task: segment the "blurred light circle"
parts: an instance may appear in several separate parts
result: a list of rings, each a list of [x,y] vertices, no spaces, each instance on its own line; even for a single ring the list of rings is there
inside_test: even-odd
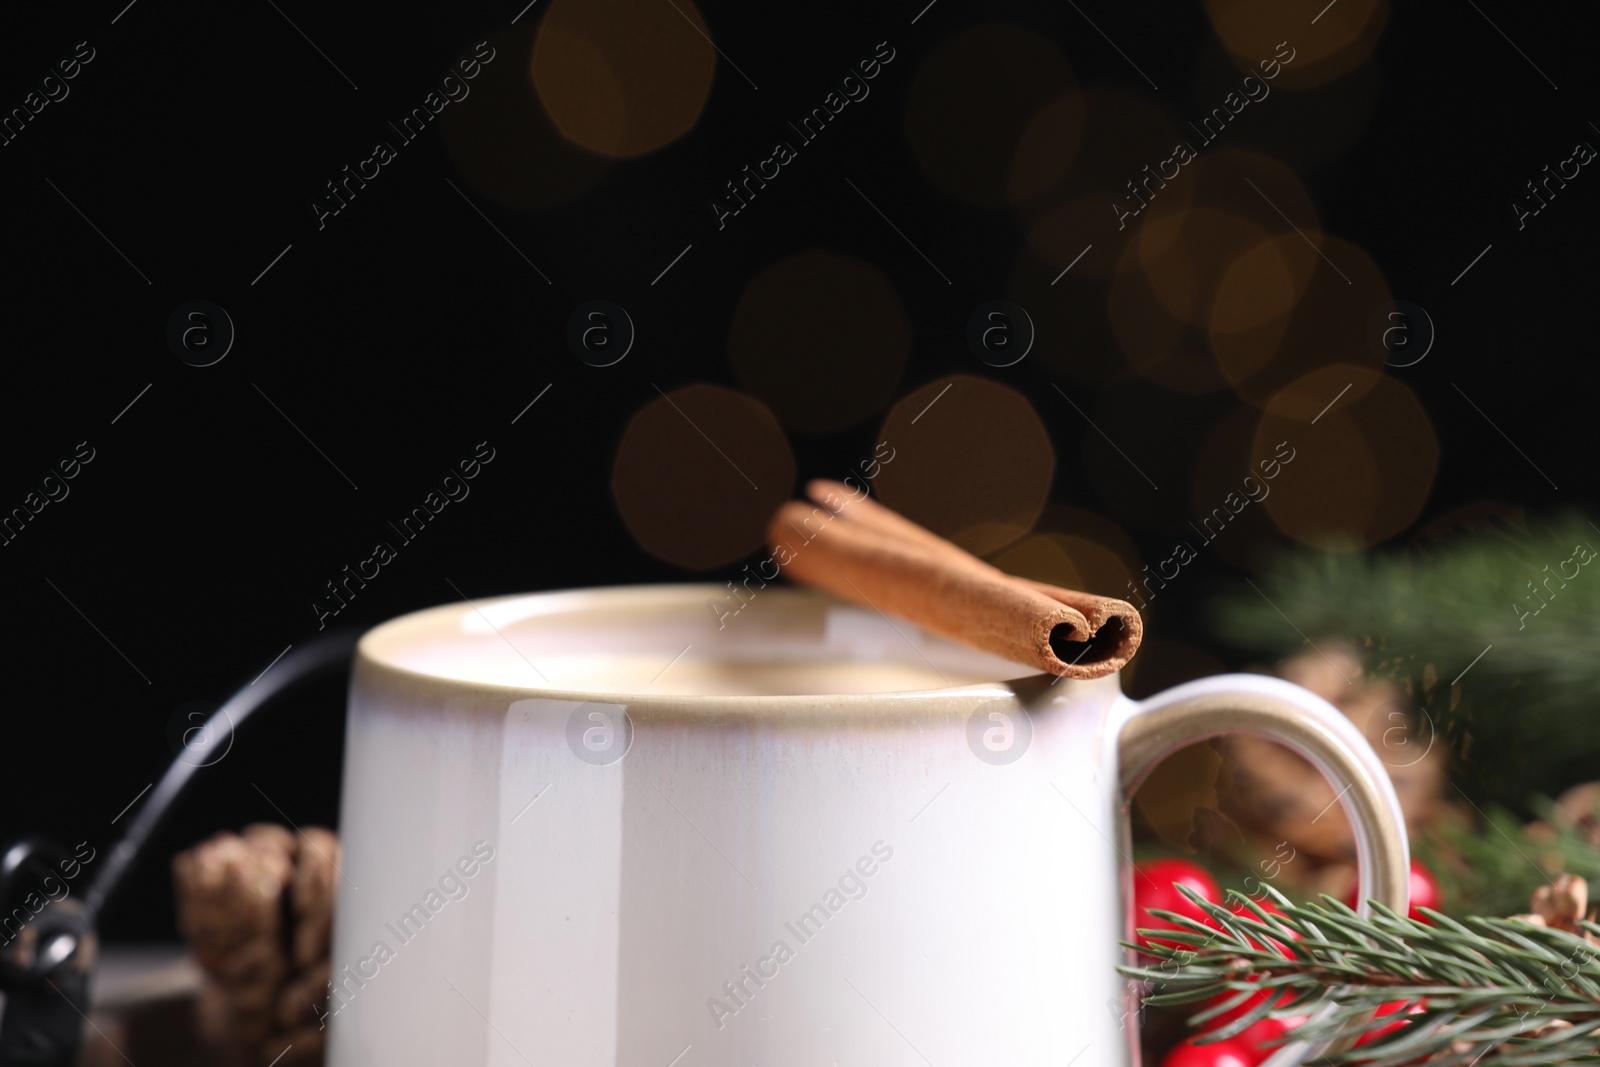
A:
[[[1085,536],[1052,531],[1034,534],[1007,548],[989,561],[1006,573],[1054,585],[1061,588],[1126,599],[1136,573],[1116,550]]]
[[[1227,381],[1221,374],[1202,334],[1173,312],[1157,291],[1148,273],[1141,268],[1139,241],[1128,243],[1111,283],[1105,307],[1119,346],[1140,375],[1169,389],[1194,396],[1226,389]],[[1164,276],[1171,282],[1173,271],[1163,267]]]
[[[950,195],[984,207],[1004,204],[1013,181],[1025,190],[1038,188],[1052,171],[1065,171],[1076,136],[1072,104],[1058,101],[1075,93],[1076,83],[1060,48],[1041,36],[1014,26],[991,23],[968,28],[929,50],[915,75],[904,121],[913,152],[934,185]],[[1018,163],[1017,151],[1035,118],[1051,106],[1055,108],[1026,139],[1027,150]]]
[[[1117,259],[1116,250],[1119,242],[1091,239],[1114,231],[1109,224],[1116,218],[1111,206],[1116,198],[1101,194],[1091,194],[1057,202],[1042,213],[1027,229],[1026,239],[1030,248],[1052,274],[1070,269],[1070,280],[1103,279],[1110,276]]]
[[[1024,359],[1031,349],[1036,334],[1032,320],[1024,308],[1008,300],[990,300],[976,308],[968,319],[966,335],[969,350],[980,360],[996,368],[1012,366]]]
[[[1138,652],[1121,671],[1122,691],[1133,699],[1143,699],[1185,682],[1228,672],[1228,666],[1216,657],[1190,646],[1151,635],[1148,626]],[[1188,845],[1186,838],[1182,843]]]
[[[1316,249],[1298,233],[1290,232],[1269,237],[1264,235],[1232,258],[1214,292],[1203,321],[1212,331],[1225,334],[1244,332],[1272,324],[1284,324],[1309,283],[1317,265]]]
[[[1073,539],[1090,542],[1111,553],[1120,562],[1107,570],[1106,574],[1136,573],[1141,565],[1140,552],[1118,523],[1100,513],[1076,507],[1053,503],[1046,506],[1036,528],[1039,532],[1066,538],[1065,545]],[[1080,569],[1089,575],[1098,573],[1095,567],[1080,559]]]
[[[1265,505],[1281,486],[1300,476],[1302,469],[1296,466],[1299,457],[1285,466],[1273,453],[1278,440],[1256,441],[1261,412],[1238,403],[1223,413],[1202,433],[1195,435],[1200,445],[1191,457],[1192,468],[1187,479],[1189,516],[1177,535],[1197,554],[1215,554],[1224,561],[1245,570],[1256,570],[1268,559],[1268,550],[1285,548],[1289,543],[1275,525]]]
[[[1087,398],[1079,399],[1087,419],[1067,407],[1059,434],[1077,433],[1079,466],[1087,472],[1089,483],[1107,513],[1119,522],[1165,539],[1184,532],[1190,515],[1183,503],[1181,488],[1190,479],[1195,443],[1205,433],[1227,393],[1199,398],[1161,387],[1141,375],[1127,374],[1100,387],[1090,408]],[[1054,508],[1041,524],[1086,534],[1106,543],[1114,543],[1111,533],[1078,524],[1063,528],[1053,518]],[[1138,551],[1126,545],[1127,558],[1136,571],[1141,564]]]
[[[572,142],[591,151],[616,158],[629,154],[622,151],[627,135],[627,102],[625,90],[602,48],[548,16],[540,26],[530,69],[541,101],[562,135]]]
[[[1149,279],[1151,288],[1170,314],[1190,324],[1203,325],[1209,321],[1219,278],[1218,263],[1228,263],[1268,236],[1260,228],[1233,213],[1197,204],[1183,210],[1152,215],[1137,232],[1138,262]]]
[[[919,523],[977,554],[988,554],[1025,535],[1038,518],[1054,480],[1055,458],[1049,435],[1030,402],[1017,391],[983,378],[959,375],[931,382],[895,404],[877,438],[894,449],[893,459],[884,462],[875,484],[884,502]]]
[[[1369,350],[1381,361],[1392,367],[1408,367],[1416,365],[1430,353],[1436,339],[1436,329],[1431,316],[1423,307],[1407,300],[1392,300],[1377,307],[1369,318],[1367,336]]]
[[[796,471],[795,460],[783,432],[769,411],[753,398],[718,386],[699,384],[672,391],[647,404],[630,420],[618,448],[612,474],[612,493],[623,519],[640,546],[654,556],[686,568],[704,570],[734,562],[763,545],[766,526],[777,507],[792,495]]]
[[[1299,89],[1323,84],[1341,76],[1366,60],[1383,32],[1389,13],[1387,0],[1337,0],[1316,16],[1315,26],[1307,20],[1305,8],[1275,0],[1206,0],[1206,9],[1216,33],[1240,70],[1259,79],[1271,74],[1271,85]]]
[[[1033,534],[1010,546],[989,561],[1005,572],[1066,588],[1110,596],[1126,596],[1129,582],[1140,566],[1138,551],[1117,523],[1093,512],[1053,503],[1046,505]]]
[[[1301,172],[1308,172],[1344,157],[1355,149],[1375,112],[1381,95],[1383,78],[1376,63],[1364,63],[1334,81],[1313,87],[1276,90],[1277,81],[1266,83],[1270,95],[1248,105],[1250,140],[1272,147],[1274,157]],[[1211,42],[1200,62],[1194,91],[1199,100],[1218,101],[1241,86],[1240,69],[1218,42]],[[1259,97],[1262,90],[1251,89]]]
[[[680,137],[696,124],[709,95],[717,58],[707,26],[692,0],[658,3],[653,0],[551,0],[540,23],[530,65],[533,83],[542,103],[562,135],[574,143],[608,157],[627,158],[653,151]]]
[[[1297,174],[1281,162],[1257,152],[1239,148],[1223,147],[1203,151],[1199,158],[1184,168],[1193,187],[1192,200],[1196,204],[1228,212],[1271,232],[1300,230],[1308,232],[1321,230],[1321,225],[1315,203]],[[1150,215],[1158,215],[1182,209],[1183,205],[1166,196],[1167,189],[1151,204]]]
[[[1086,537],[1067,533],[1053,532],[1048,535],[1059,545],[1080,575],[1079,584],[1075,588],[1098,595],[1125,598],[1138,572],[1113,548]]]
[[[1270,325],[1251,334],[1251,356],[1269,359],[1283,335],[1285,318],[1309,281],[1315,250],[1300,233],[1317,231],[1316,210],[1298,177],[1277,162],[1245,149],[1216,149],[1191,162],[1173,183],[1189,190],[1190,200],[1168,197],[1163,189],[1142,213],[1118,265],[1107,307],[1120,343],[1139,372],[1168,387],[1193,394],[1215,391],[1229,383],[1206,336],[1191,327],[1237,332]],[[1274,240],[1278,233],[1293,233],[1301,242],[1299,250]]]
[[[1113,336],[1105,311],[1105,283],[1068,274],[1052,285],[1060,270],[1043,261],[1031,248],[1024,246],[1018,253],[1009,288],[1009,298],[1027,309],[1035,327],[1034,346],[1028,358],[1035,363],[1042,362],[1067,381],[1096,384],[1126,369],[1127,364]]]
[[[782,423],[812,433],[827,433],[850,426],[880,410],[891,399],[909,358],[911,333],[909,317],[892,283],[879,269],[843,253],[817,249],[790,256],[766,268],[748,283],[734,312],[729,339],[730,360],[741,384],[773,409]]]
[[[1007,548],[988,561],[997,568],[1009,574],[1055,585],[1065,589],[1080,590],[1084,587],[1083,575],[1058,539],[1046,534],[1034,534]]]
[[[494,61],[482,65],[471,86],[470,104],[447,107],[438,119],[444,147],[465,183],[475,193],[501,205],[526,211],[542,210],[574,199],[595,184],[610,166],[606,158],[578,148],[561,136],[530,87],[527,74],[534,30],[527,24],[490,33],[487,40],[496,52]]]
[[[1020,134],[1007,179],[1007,198],[1013,203],[1027,203],[1060,182],[1066,177],[1075,158],[1085,120],[1085,103],[1081,94],[1075,92],[1052,99],[1030,118]]]
[[[1251,316],[1228,315],[1229,301],[1237,303],[1253,299],[1248,291],[1249,270],[1243,266],[1236,276],[1231,268],[1219,292],[1220,315],[1214,307],[1210,342],[1220,368],[1239,396],[1260,407],[1291,382],[1312,371],[1349,359],[1353,352],[1366,352],[1368,323],[1373,309],[1390,301],[1390,292],[1379,267],[1362,248],[1323,233],[1284,233],[1274,240],[1276,251],[1285,264],[1301,264],[1288,268],[1291,281],[1307,267],[1311,269],[1302,293],[1286,313],[1242,328],[1222,329],[1251,321]]]
[[[1335,550],[1367,547],[1391,537],[1408,527],[1423,510],[1438,469],[1439,445],[1429,417],[1412,391],[1394,378],[1362,366],[1341,363],[1311,372],[1280,390],[1267,404],[1256,432],[1254,450],[1264,453],[1286,444],[1295,456],[1275,485],[1264,506],[1280,529],[1302,543]]]
[[[1083,92],[1084,126],[1079,146],[1063,179],[1024,203],[1014,204],[1031,250],[1051,268],[1051,277],[1071,265],[1070,280],[1109,278],[1131,228],[1139,217],[1126,215],[1141,205],[1128,184],[1145,177],[1144,169],[1171,155],[1181,138],[1164,109],[1144,98],[1111,90],[1096,89]],[[1177,208],[1190,202],[1195,183],[1179,178],[1158,191],[1155,201]]]

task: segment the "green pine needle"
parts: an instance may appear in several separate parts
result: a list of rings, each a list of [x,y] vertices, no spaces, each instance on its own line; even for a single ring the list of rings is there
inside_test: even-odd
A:
[[[1264,888],[1282,914],[1268,912],[1242,893],[1229,890],[1228,899],[1249,909],[1240,915],[1179,885],[1177,889],[1207,914],[1215,927],[1169,912],[1152,909],[1150,913],[1180,928],[1138,931],[1163,942],[1128,946],[1150,961],[1147,965],[1118,968],[1128,977],[1149,984],[1144,1002],[1152,1006],[1198,1004],[1232,992],[1228,1000],[1190,1017],[1191,1026],[1202,1026],[1264,990],[1277,991],[1245,1016],[1207,1034],[1201,1041],[1226,1040],[1263,1018],[1314,1015],[1286,1038],[1325,1048],[1404,1020],[1408,1023],[1372,1043],[1327,1057],[1326,1062],[1392,1067],[1426,1058],[1429,1064],[1487,1067],[1559,1063],[1600,1064],[1600,947],[1575,934],[1514,919],[1469,917],[1459,921],[1425,908],[1432,925],[1407,918],[1373,902],[1374,916],[1365,919],[1338,900],[1324,895],[1322,904],[1295,905],[1270,886]],[[1416,1013],[1373,1018],[1378,1006],[1395,1002],[1421,1006]],[[1537,1037],[1534,1032],[1558,1020],[1570,1025]],[[1584,921],[1582,929],[1600,938],[1600,925]]]
[[[1592,882],[1600,879],[1600,849],[1589,843],[1584,834],[1546,798],[1535,798],[1528,805],[1544,822],[1543,832],[1531,832],[1509,811],[1493,804],[1482,809],[1484,824],[1468,828],[1447,821],[1423,826],[1412,839],[1413,854],[1448,884],[1448,902],[1453,911],[1501,916],[1526,910],[1531,892],[1562,871]],[[1600,808],[1582,815],[1600,817]]]
[[[1600,546],[1600,527],[1582,516],[1568,514],[1520,528],[1501,520],[1406,552],[1301,552],[1283,558],[1256,590],[1248,587],[1215,604],[1220,633],[1240,646],[1282,657],[1306,650],[1306,640],[1347,639],[1361,648],[1367,672],[1396,680],[1419,711],[1418,744],[1437,742],[1456,756],[1455,779],[1476,801],[1493,800],[1519,810],[1532,793],[1551,793],[1591,777],[1600,751],[1600,717],[1593,713],[1600,682],[1600,571],[1591,546]]]

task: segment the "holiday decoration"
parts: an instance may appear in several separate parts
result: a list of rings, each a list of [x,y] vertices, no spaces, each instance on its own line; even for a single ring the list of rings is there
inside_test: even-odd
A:
[[[1291,853],[1317,863],[1352,863],[1355,844],[1348,820],[1334,810],[1338,790],[1301,757],[1264,739],[1241,734],[1219,738],[1216,745],[1223,762],[1217,777],[1218,808],[1234,825],[1260,835],[1279,864]],[[1396,684],[1364,672],[1359,650],[1338,640],[1318,639],[1318,648],[1294,655],[1277,666],[1276,674],[1323,697],[1345,714],[1379,754],[1395,788],[1412,835],[1439,813],[1441,793],[1448,789],[1445,766],[1449,749],[1417,721]]]
[[[1370,599],[1403,568],[1395,561],[1356,556],[1284,565],[1279,581],[1300,588],[1301,604],[1321,596],[1324,620],[1310,637],[1246,641],[1265,648],[1299,646],[1274,672],[1320,694],[1347,715],[1378,752],[1406,812],[1413,848],[1409,920],[1426,927],[1440,914],[1504,916],[1529,911],[1520,920],[1575,935],[1588,935],[1574,894],[1586,890],[1583,879],[1600,877],[1600,781],[1574,784],[1554,800],[1518,795],[1514,808],[1539,816],[1529,823],[1508,803],[1473,800],[1473,783],[1517,781],[1504,773],[1505,746],[1486,746],[1459,725],[1474,716],[1516,715],[1515,704],[1477,701],[1476,673],[1502,650],[1498,644],[1469,672],[1449,675],[1394,654],[1398,637],[1470,625],[1439,604],[1426,619],[1415,610],[1375,613],[1367,630],[1340,606],[1341,582]],[[1218,905],[1246,926],[1227,935],[1243,938],[1251,952],[1301,959],[1308,953],[1295,947],[1306,932],[1290,920],[1268,939],[1258,914],[1280,913],[1279,900],[1309,901],[1327,894],[1347,905],[1331,915],[1348,914],[1356,901],[1354,842],[1333,786],[1298,755],[1255,737],[1232,736],[1216,739],[1204,759],[1187,749],[1171,776],[1154,775],[1145,787],[1166,790],[1159,798],[1136,797],[1135,841],[1161,839],[1159,856],[1186,844],[1222,884],[1238,890],[1224,899],[1188,881],[1212,908],[1202,908],[1187,893],[1181,906],[1151,904],[1158,921],[1146,921],[1143,906],[1134,925],[1173,936],[1139,936],[1142,946],[1184,952],[1196,944],[1163,915],[1176,914],[1219,934],[1229,929],[1213,915]],[[1189,1041],[1201,1049],[1223,1044],[1263,1061],[1318,1007],[1304,1002],[1338,986],[1343,976],[1253,969],[1248,985],[1221,982],[1206,996],[1185,1000]],[[1401,980],[1392,975],[1367,983],[1359,1011],[1348,1012],[1349,1062],[1407,1064],[1425,1054],[1398,1051],[1425,1026],[1453,1033],[1493,991],[1460,989],[1451,996],[1405,995]],[[1415,596],[1449,597],[1432,568],[1496,565],[1485,554],[1495,537],[1457,537],[1444,547],[1404,563]],[[1518,1001],[1515,984],[1504,991],[1516,1018],[1501,1043],[1592,1021],[1600,1034],[1600,1006],[1590,1003],[1583,1014],[1558,1014],[1572,1006],[1558,997],[1536,1011]],[[1146,1055],[1157,1062],[1172,1046],[1179,1008],[1162,1011],[1170,985],[1155,991],[1144,1039]],[[1561,624],[1545,636],[1569,648],[1566,676],[1587,670],[1577,634],[1591,622],[1557,614],[1552,600],[1540,618]],[[1490,1058],[1486,1037],[1457,1059],[1452,1051],[1436,1062],[1555,1062],[1522,1048],[1523,1060]],[[1254,626],[1254,604],[1230,604],[1235,636]],[[1560,704],[1576,697],[1551,693],[1549,677],[1529,677],[1520,684]],[[1434,974],[1426,963],[1411,984],[1456,983],[1458,974]],[[1487,1035],[1498,1016],[1492,1015],[1453,1041]],[[1318,959],[1334,935],[1325,927],[1308,952]],[[1170,956],[1151,970],[1181,970]],[[1565,783],[1548,777],[1534,784],[1545,789]],[[1539,759],[1555,759],[1562,747],[1554,744]],[[1320,1019],[1308,1033],[1326,1032],[1331,1024]],[[1138,883],[1136,891],[1152,900],[1156,892]],[[1413,937],[1419,957],[1433,950]]]
[[[1430,747],[1456,753],[1455,782],[1478,805],[1489,799],[1519,809],[1532,794],[1551,792],[1590,777],[1600,750],[1600,718],[1593,714],[1592,695],[1600,685],[1600,661],[1592,653],[1600,639],[1600,580],[1586,569],[1600,543],[1600,529],[1585,517],[1569,516],[1536,523],[1496,516],[1452,529],[1403,553],[1303,553],[1286,557],[1261,584],[1220,602],[1217,621],[1223,634],[1245,647],[1283,654],[1338,636],[1357,643],[1368,675],[1393,683],[1398,697],[1384,713],[1398,712],[1389,739],[1406,741],[1404,752],[1385,750],[1383,737],[1369,738],[1393,770]]]
[[[1191,1040],[1180,1043],[1161,1060],[1161,1067],[1254,1067],[1259,1062],[1253,1052],[1242,1045],[1234,1042],[1199,1044]]]
[[[1491,805],[1477,811],[1466,805],[1451,808],[1413,835],[1413,850],[1444,880],[1450,910],[1480,914],[1509,914],[1522,909],[1530,894],[1562,871],[1590,879],[1600,878],[1600,782],[1575,786],[1555,801],[1534,797],[1527,803],[1543,817],[1526,825],[1503,807]]]
[[[237,835],[225,831],[174,858],[173,869],[179,924],[199,965],[223,991],[231,1014],[231,1035],[246,1058],[262,1067],[320,1064],[325,1036],[319,1019],[327,998],[329,944],[340,851],[338,838],[326,829],[307,827],[296,835],[281,827],[256,823]]]
[[[1459,921],[1426,908],[1427,923],[1404,917],[1374,903],[1375,916],[1365,919],[1331,896],[1319,904],[1296,905],[1270,887],[1266,890],[1278,910],[1269,912],[1235,890],[1228,900],[1247,909],[1241,914],[1181,886],[1176,889],[1207,917],[1204,922],[1165,909],[1156,916],[1179,931],[1163,930],[1163,940],[1132,946],[1153,963],[1124,969],[1126,975],[1149,984],[1148,1005],[1182,1005],[1214,1001],[1189,1021],[1204,1028],[1232,1007],[1253,1002],[1249,1012],[1192,1040],[1196,1046],[1219,1041],[1236,1047],[1245,1033],[1262,1020],[1311,1015],[1275,1040],[1306,1041],[1321,1049],[1354,1046],[1331,1055],[1334,1062],[1392,1065],[1413,1062],[1503,1067],[1514,1065],[1600,1061],[1600,933],[1582,879],[1564,874],[1534,894],[1531,913],[1507,919],[1470,917]],[[1279,994],[1275,1000],[1260,999],[1264,989]]]
[[[1409,904],[1408,917],[1419,922],[1430,922],[1426,914],[1426,910],[1437,909],[1441,906],[1440,890],[1436,878],[1420,861],[1413,859],[1411,863],[1409,883]],[[1346,905],[1354,909],[1359,902],[1354,888],[1345,899]]]
[[[865,606],[905,617],[927,630],[1056,675],[1078,678],[1098,678],[1124,667],[1142,641],[1143,623],[1137,611],[1127,602],[1007,575],[963,549],[843,483],[819,480],[807,484],[808,501],[791,501],[779,508],[769,524],[768,536],[773,558],[791,580],[816,586]]]
[[[1157,913],[1163,910],[1173,912],[1195,921],[1204,921],[1206,913],[1194,906],[1176,887],[1184,886],[1207,901],[1216,902],[1223,898],[1215,880],[1205,868],[1185,860],[1170,858],[1150,861],[1136,866],[1134,876],[1135,924],[1154,929],[1181,929],[1160,918]]]

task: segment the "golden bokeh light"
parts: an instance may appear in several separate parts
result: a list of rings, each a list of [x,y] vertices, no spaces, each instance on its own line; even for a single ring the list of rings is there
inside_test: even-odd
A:
[[[1083,590],[1085,585],[1082,573],[1059,540],[1048,534],[1034,534],[1008,547],[990,560],[993,565],[1006,573],[1074,590]]]
[[[590,151],[613,158],[632,158],[671,143],[695,126],[709,95],[717,60],[709,29],[692,0],[658,3],[651,0],[551,0],[540,23],[530,65],[531,80],[544,107],[563,136]]]
[[[1139,247],[1136,241],[1127,245],[1108,292],[1106,310],[1118,344],[1136,371],[1144,377],[1167,388],[1193,396],[1227,388],[1227,381],[1221,374],[1202,334],[1172,312],[1157,292],[1148,274],[1141,268]]]
[[[1051,285],[1061,269],[1045,262],[1026,244],[1019,250],[1008,293],[1009,298],[1027,309],[1035,327],[1035,342],[1028,359],[1047,367],[1067,382],[1098,383],[1126,371],[1128,364],[1113,335],[1105,311],[1105,286],[1099,282],[1083,282],[1070,277]]]
[[[1266,239],[1266,232],[1240,216],[1211,207],[1197,205],[1186,210],[1153,214],[1140,229],[1133,246],[1153,292],[1170,315],[1196,326],[1209,323],[1218,283],[1218,263],[1229,263]]]
[[[1188,681],[1228,673],[1229,666],[1214,656],[1188,645],[1151,635],[1147,628],[1138,653],[1121,671],[1122,692],[1135,699],[1143,699]],[[1210,749],[1208,745],[1202,744],[1194,747]]]
[[[1088,235],[1107,233],[1114,215],[1111,209],[1113,198],[1102,192],[1060,200],[1038,215],[1025,232],[1030,251],[1043,262],[1050,275],[1072,266],[1071,285],[1087,280],[1103,280],[1112,274],[1117,259],[1115,242],[1090,242]]]
[[[1416,520],[1427,500],[1438,469],[1439,445],[1431,421],[1413,392],[1395,378],[1361,365],[1337,364],[1316,370],[1282,388],[1267,404],[1255,434],[1253,451],[1275,450],[1282,441],[1294,452],[1291,470],[1278,479],[1264,506],[1280,529],[1302,543],[1330,550],[1349,550],[1370,546],[1398,534]]]
[[[1256,409],[1236,402],[1201,433],[1188,478],[1188,514],[1179,535],[1195,553],[1212,554],[1240,569],[1257,570],[1271,557],[1268,550],[1284,548],[1289,543],[1273,522],[1266,505],[1280,488],[1305,475],[1298,462],[1303,453],[1283,452],[1294,457],[1287,464],[1274,452],[1282,438],[1256,440],[1261,413]]]
[[[1249,106],[1250,139],[1257,144],[1271,144],[1273,157],[1304,174],[1346,156],[1356,148],[1375,113],[1385,81],[1376,62],[1359,65],[1335,80],[1311,87],[1271,91],[1261,107]],[[1223,100],[1227,92],[1240,88],[1240,69],[1219,42],[1209,42],[1196,74],[1198,98],[1209,102]],[[1252,90],[1260,98],[1262,89]]]
[[[1238,394],[1255,405],[1264,405],[1290,382],[1315,369],[1351,359],[1353,353],[1366,351],[1366,335],[1372,311],[1392,299],[1388,285],[1375,261],[1361,248],[1335,237],[1308,232],[1280,234],[1273,246],[1287,274],[1275,285],[1253,294],[1247,287],[1253,273],[1270,268],[1270,260],[1257,260],[1235,271],[1231,265],[1214,310],[1210,341],[1220,369]],[[1285,312],[1263,320],[1248,310],[1253,302],[1264,302],[1282,294],[1306,268],[1311,268],[1302,293]]]
[[[581,195],[599,181],[611,164],[607,158],[582,150],[561,136],[527,82],[527,68],[532,51],[534,29],[528,25],[493,32],[486,39],[495,52],[494,61],[483,65],[472,83],[471,105],[447,107],[438,119],[443,145],[466,185],[476,194],[504,206],[525,211],[538,211],[563,204]]]
[[[1314,27],[1307,22],[1304,9],[1275,0],[1206,0],[1206,9],[1214,30],[1240,71],[1258,78],[1267,77],[1274,85],[1295,89],[1317,86],[1336,79],[1367,60],[1386,26],[1389,13],[1388,0],[1341,0],[1321,12]]]
[[[1203,843],[1197,823],[1203,811],[1215,816],[1219,805],[1218,781],[1223,759],[1213,745],[1202,742],[1186,745],[1162,759],[1141,782],[1132,799],[1131,814],[1133,834],[1140,838],[1151,835],[1167,846],[1188,851],[1196,850]],[[1140,653],[1127,666],[1144,657],[1146,648],[1141,644]]]
[[[1279,324],[1286,328],[1289,315],[1309,284],[1317,265],[1317,249],[1299,233],[1290,232],[1262,238],[1233,256],[1215,290],[1203,322],[1215,334],[1233,334],[1253,331],[1270,324]],[[1269,330],[1262,339],[1261,351],[1273,350],[1281,337]]]
[[[985,378],[957,375],[929,383],[895,404],[877,437],[894,449],[894,460],[884,462],[875,484],[885,504],[976,554],[987,555],[1024,536],[1036,522],[1052,485],[1056,460],[1049,435],[1026,396]]]
[[[1097,583],[1093,588],[1085,586],[1085,590],[1104,595],[1115,595],[1110,590],[1124,588],[1124,578],[1137,573],[1141,565],[1139,551],[1131,539],[1119,524],[1099,512],[1052,502],[1045,509],[1036,527],[1039,532],[1066,538],[1069,552],[1073,541],[1091,542],[1111,557],[1105,566],[1080,556],[1074,556],[1086,579]]]
[[[1004,572],[1067,588],[1108,596],[1126,597],[1129,585],[1140,569],[1138,553],[1130,539],[1114,522],[1092,512],[1051,503],[1044,509],[1033,534],[1009,546],[989,560]]]
[[[1084,115],[1083,132],[1070,166],[1061,181],[1040,191],[1029,202],[1015,204],[1031,252],[1050,267],[1051,276],[1072,264],[1071,279],[1105,279],[1113,273],[1122,241],[1095,240],[1095,236],[1110,231],[1124,237],[1138,218],[1119,220],[1118,205],[1126,212],[1140,205],[1128,183],[1144,177],[1144,169],[1171,155],[1182,136],[1166,113],[1157,105],[1141,97],[1112,90],[1096,89],[1082,93]],[[1174,208],[1186,205],[1194,194],[1194,182],[1178,179],[1159,191],[1158,200]],[[1036,165],[1031,172],[1042,177],[1048,168]]]
[[[779,505],[792,496],[796,472],[795,460],[781,428],[768,410],[753,398],[718,386],[699,384],[678,389],[649,403],[631,418],[618,448],[612,474],[612,495],[628,528],[644,551],[676,565],[701,571],[730,563],[762,546],[767,523]]]
[[[1117,263],[1106,308],[1119,343],[1139,373],[1169,388],[1195,395],[1226,388],[1229,380],[1220,369],[1204,329],[1222,326],[1236,331],[1283,322],[1310,279],[1311,265],[1293,249],[1280,252],[1272,238],[1282,233],[1319,235],[1316,208],[1294,172],[1260,154],[1238,149],[1217,149],[1197,158],[1165,189],[1149,183],[1154,195],[1140,213]],[[1269,329],[1250,335],[1269,358],[1274,350]],[[1308,238],[1300,238],[1308,256],[1316,253]],[[1185,189],[1187,197],[1168,194]]]
[[[1314,201],[1297,174],[1283,163],[1254,151],[1229,147],[1208,149],[1184,169],[1184,173],[1152,200],[1148,213],[1152,219],[1185,209],[1190,202],[1234,214],[1269,232],[1300,230],[1309,232],[1322,229]],[[1188,202],[1166,195],[1181,185],[1193,189]],[[1158,251],[1161,245],[1152,238],[1151,251]]]
[[[1007,180],[1007,197],[1013,204],[1026,204],[1059,183],[1066,177],[1075,159],[1085,120],[1085,104],[1082,95],[1075,92],[1050,101],[1030,118],[1019,137]]]
[[[1067,409],[1059,421],[1053,420],[1058,437],[1065,443],[1073,433],[1079,443],[1078,466],[1086,471],[1089,484],[1082,489],[1092,491],[1101,508],[1118,523],[1157,537],[1157,546],[1183,530],[1188,514],[1180,491],[1191,475],[1195,442],[1203,436],[1228,392],[1197,398],[1161,386],[1136,373],[1126,373],[1098,388],[1091,397],[1078,393],[1083,416]],[[1142,562],[1130,545],[1127,558],[1137,572]],[[1103,532],[1076,529],[1106,543],[1112,543]]]
[[[982,206],[1003,205],[1013,181],[1025,189],[1041,186],[1041,174],[1066,168],[1081,120],[1074,122],[1074,103],[1059,101],[1076,93],[1076,82],[1060,49],[1044,37],[1017,27],[991,22],[967,29],[928,50],[912,84],[904,123],[913,152],[934,186],[955,197]],[[1036,117],[1049,109],[1049,115],[1026,137]],[[1027,150],[1018,162],[1016,149],[1025,141]],[[1054,136],[1065,140],[1051,145],[1044,139]]]
[[[875,267],[842,253],[817,249],[795,254],[766,268],[748,283],[735,311],[728,341],[732,366],[741,384],[771,407],[784,424],[818,435],[848,427],[880,410],[894,394],[909,358],[911,335],[910,319],[891,281]]]
[[[1053,532],[1047,535],[1059,544],[1080,575],[1080,584],[1075,588],[1098,595],[1125,598],[1129,595],[1130,584],[1135,584],[1139,574],[1138,568],[1131,565],[1124,555],[1108,545],[1086,536],[1062,532]]]

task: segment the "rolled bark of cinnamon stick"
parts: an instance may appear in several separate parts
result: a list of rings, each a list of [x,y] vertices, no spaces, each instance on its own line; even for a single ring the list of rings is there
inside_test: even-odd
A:
[[[817,507],[793,500],[779,509],[769,528],[769,540],[782,570],[794,580],[823,588],[853,602],[906,618],[925,629],[1047,672],[1074,678],[1098,678],[1121,668],[1139,646],[1143,622],[1129,603],[1010,576],[876,502],[834,482],[814,481],[806,489]]]

